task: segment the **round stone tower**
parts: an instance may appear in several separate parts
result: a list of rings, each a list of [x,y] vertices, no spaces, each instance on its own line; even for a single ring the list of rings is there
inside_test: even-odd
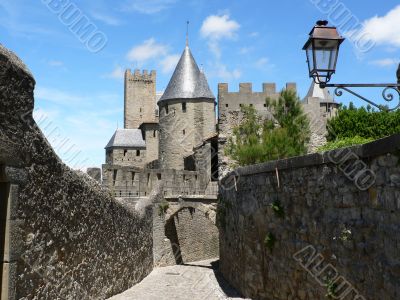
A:
[[[180,170],[184,169],[184,162],[185,158],[193,154],[193,148],[212,135],[216,133],[215,98],[209,87],[205,75],[199,68],[194,59],[187,44],[179,61],[171,79],[163,95],[158,102],[159,110],[159,127],[160,131],[159,140],[159,160],[162,168],[167,169],[175,169]]]

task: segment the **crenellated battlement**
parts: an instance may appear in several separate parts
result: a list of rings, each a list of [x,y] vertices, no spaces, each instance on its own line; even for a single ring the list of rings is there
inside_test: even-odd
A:
[[[218,93],[221,94],[245,94],[243,95],[249,96],[249,94],[256,93],[258,94],[263,93],[267,95],[277,94],[276,86],[276,83],[262,83],[262,88],[261,92],[253,92],[252,85],[252,83],[239,83],[239,90],[237,91],[229,91],[229,84],[227,83],[219,83],[218,86]],[[288,89],[293,89],[295,92],[297,89],[296,83],[292,82],[287,82],[285,88]]]
[[[135,69],[133,72],[129,69],[125,70],[124,89],[124,127],[134,129],[139,128],[140,125],[145,122],[156,122],[156,117],[155,113],[156,105],[156,70],[151,70],[153,71]]]
[[[142,71],[138,70],[140,69],[135,69],[133,73],[132,73],[131,69],[127,69],[125,73],[125,78],[126,80],[137,81],[155,81],[156,79],[156,72],[155,70],[151,70],[149,74],[149,72],[146,68]]]

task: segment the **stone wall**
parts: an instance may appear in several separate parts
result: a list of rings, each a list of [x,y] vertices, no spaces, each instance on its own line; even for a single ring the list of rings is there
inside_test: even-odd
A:
[[[149,74],[145,69],[142,74],[138,69],[132,73],[129,69],[125,71],[124,102],[124,128],[136,129],[143,123],[156,121],[156,71],[152,70]]]
[[[144,208],[141,215],[128,203],[117,201],[96,182],[84,174],[80,174],[64,165],[56,155],[32,118],[34,79],[22,62],[12,53],[0,46],[0,180],[2,193],[8,195],[0,199],[3,207],[6,200],[7,211],[5,218],[2,212],[2,232],[0,243],[4,245],[2,260],[2,298],[15,299],[103,299],[125,290],[142,279],[151,271],[153,266],[152,251],[152,232],[151,207]],[[4,193],[4,185],[7,189]]]
[[[145,123],[140,126],[142,130],[146,144],[146,164],[150,163],[156,160],[158,160],[159,156],[158,149],[159,151],[159,136],[158,123]]]
[[[192,195],[197,195],[204,194],[210,179],[206,173],[197,171],[175,170],[153,169],[144,169],[132,167],[105,164],[103,166],[103,185],[109,188],[112,194],[116,197],[130,197],[134,198],[141,197],[149,197],[153,189],[163,180],[163,196]]]
[[[219,254],[218,231],[216,224],[216,200],[213,198],[183,196],[179,198],[167,197],[162,197],[161,186],[159,192],[152,197],[152,202],[154,203],[153,226],[153,244],[154,266],[166,266],[178,264],[187,263],[213,258],[217,258]]]
[[[308,146],[308,153],[316,152],[318,148],[326,144],[326,138],[327,132],[326,128],[328,120],[336,116],[338,111],[339,103],[335,102],[321,102],[324,100],[320,98],[310,97],[305,99],[302,103],[303,110],[307,115],[310,123],[310,132],[311,132],[309,145]]]
[[[276,89],[275,83],[263,83],[261,92],[254,92],[251,83],[240,83],[238,92],[229,91],[229,87],[227,83],[218,83],[218,110],[219,114],[218,119],[219,143],[218,147],[219,173],[220,179],[231,170],[231,166],[234,162],[225,155],[225,145],[228,139],[232,134],[233,128],[241,123],[243,118],[241,111],[241,105],[249,105],[254,107],[259,115],[263,118],[273,118],[265,103],[267,98],[275,99],[279,97],[279,93]],[[296,90],[296,83],[287,83],[285,88]]]
[[[106,152],[106,163],[111,164],[123,166],[131,166],[140,168],[145,166],[147,162],[146,158],[147,156],[147,149],[142,147],[138,148],[128,148],[126,149],[122,148],[118,148],[108,149]]]
[[[222,180],[222,186],[217,218],[220,231],[220,267],[224,277],[247,297],[254,299],[323,299],[330,293],[338,299],[400,299],[399,277],[400,273],[400,167],[399,163],[400,133],[393,136],[358,147],[342,149],[322,154],[315,154],[240,168]]]
[[[184,158],[193,154],[193,148],[204,140],[216,133],[215,120],[215,103],[213,99],[184,99],[182,100],[174,100],[162,101],[159,108],[160,112],[159,129],[160,127],[159,144],[159,158],[162,169],[171,169],[184,170]],[[186,105],[186,110],[182,107],[184,102]]]

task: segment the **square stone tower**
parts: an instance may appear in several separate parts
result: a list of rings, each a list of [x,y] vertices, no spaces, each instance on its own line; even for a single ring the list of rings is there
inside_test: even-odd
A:
[[[127,69],[125,73],[125,78],[124,87],[125,91],[124,96],[124,129],[138,129],[142,123],[151,123],[156,122],[156,117],[158,114],[156,110],[156,71],[151,71],[150,74],[145,69],[142,74],[139,70],[135,70],[132,75],[131,70]]]

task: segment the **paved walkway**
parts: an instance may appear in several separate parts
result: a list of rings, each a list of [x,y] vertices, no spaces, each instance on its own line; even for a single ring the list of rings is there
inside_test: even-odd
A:
[[[130,289],[109,299],[110,300],[189,300],[212,300],[235,299],[242,299],[238,293],[228,285],[218,273],[215,273],[217,263],[215,259],[187,264],[160,268],[156,268],[142,281]]]

